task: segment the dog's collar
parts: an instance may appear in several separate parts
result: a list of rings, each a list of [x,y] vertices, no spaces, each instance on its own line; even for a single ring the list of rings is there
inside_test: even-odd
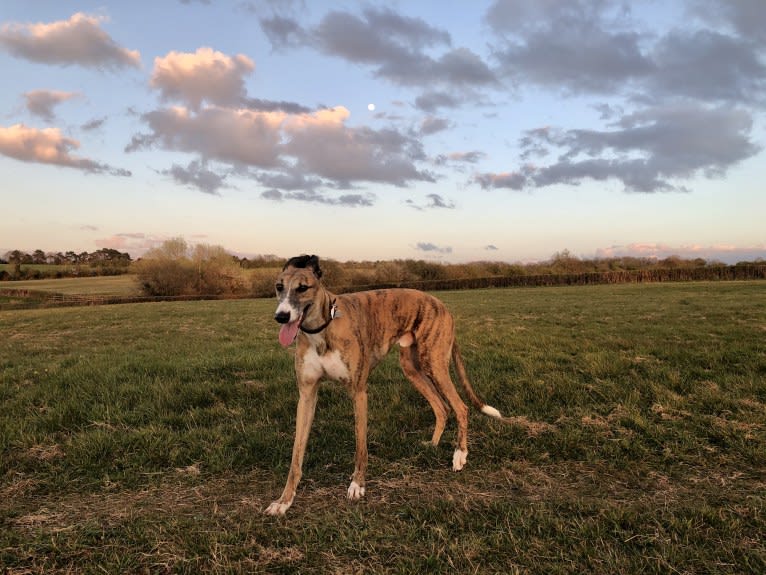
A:
[[[319,333],[328,327],[332,320],[339,316],[338,308],[336,304],[336,300],[333,299],[330,306],[330,310],[329,319],[325,323],[320,326],[316,328],[304,328],[301,324],[300,329],[305,333],[313,335]]]

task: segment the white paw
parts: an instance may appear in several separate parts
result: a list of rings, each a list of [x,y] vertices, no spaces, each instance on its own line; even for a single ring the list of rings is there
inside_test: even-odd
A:
[[[286,503],[279,501],[275,501],[269,505],[269,507],[265,510],[265,514],[272,516],[284,516],[289,507],[291,506],[292,502]]]
[[[358,500],[365,495],[365,488],[361,486],[354,481],[352,481],[348,489],[347,494],[347,499],[354,501]]]
[[[465,466],[467,459],[467,452],[460,449],[456,449],[453,456],[453,471],[460,471]]]

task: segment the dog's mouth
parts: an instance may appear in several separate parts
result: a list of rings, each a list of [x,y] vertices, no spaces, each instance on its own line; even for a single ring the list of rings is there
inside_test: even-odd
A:
[[[292,344],[297,336],[304,315],[302,312],[297,320],[283,324],[279,332],[279,341],[282,346],[287,347]]]
[[[279,341],[282,346],[287,347],[291,345],[295,340],[303,320],[311,304],[308,304],[303,310],[297,319],[283,324],[279,332]]]

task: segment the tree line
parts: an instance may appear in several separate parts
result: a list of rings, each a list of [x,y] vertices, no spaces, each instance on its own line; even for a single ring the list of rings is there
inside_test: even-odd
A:
[[[0,270],[0,280],[19,279],[38,279],[56,277],[75,277],[83,275],[114,275],[128,272],[132,259],[128,253],[108,248],[103,248],[93,252],[45,252],[39,249],[29,253],[18,250],[8,251],[0,260],[0,264],[7,264],[11,268]]]
[[[429,290],[513,286],[558,285],[578,285],[600,283],[766,278],[766,262],[760,259],[731,266],[702,258],[686,259],[675,255],[661,259],[644,257],[580,258],[563,249],[544,261],[524,264],[490,261],[453,264],[411,259],[342,262],[322,258],[323,278],[328,287],[338,292],[385,287],[412,287]],[[10,271],[0,269],[0,279],[16,279],[124,273],[135,273],[144,295],[159,297],[229,296],[242,297],[264,297],[273,295],[273,279],[286,259],[272,254],[243,258],[228,253],[223,247],[203,244],[190,245],[182,238],[172,238],[133,261],[129,254],[106,248],[90,253],[47,253],[37,250],[30,254],[18,251],[6,253],[5,260],[13,266]],[[47,274],[43,268],[47,263],[53,268]],[[37,265],[33,268],[24,268],[23,265]]]

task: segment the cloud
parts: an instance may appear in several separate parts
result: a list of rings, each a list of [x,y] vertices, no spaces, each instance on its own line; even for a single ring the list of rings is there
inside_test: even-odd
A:
[[[427,195],[429,202],[426,208],[437,208],[454,209],[455,205],[454,203],[444,198],[438,194],[432,193]]]
[[[87,132],[90,131],[94,131],[100,129],[107,121],[106,116],[101,118],[95,118],[81,125],[80,129]]]
[[[285,192],[280,191],[276,189],[271,189],[260,194],[263,198],[275,201],[282,201],[287,200],[336,206],[355,207],[368,207],[374,205],[374,197],[370,194],[346,194],[335,197],[330,196],[311,190],[304,190]]]
[[[429,113],[434,113],[440,108],[458,108],[461,104],[461,100],[457,98],[452,93],[440,91],[427,91],[416,98],[415,103],[416,108]]]
[[[414,248],[419,251],[435,253],[444,254],[448,254],[452,253],[452,247],[446,246],[439,246],[435,244],[428,242],[418,242]]]
[[[350,112],[345,108],[320,109],[311,113],[290,114],[283,111],[257,111],[248,109],[205,106],[196,112],[180,107],[156,110],[143,115],[142,119],[150,127],[150,133],[135,134],[125,150],[129,152],[154,147],[197,154],[204,161],[219,161],[241,170],[259,168],[256,180],[267,181],[269,176],[287,178],[308,184],[304,191],[314,191],[320,181],[322,187],[349,188],[361,182],[372,182],[404,187],[415,181],[435,181],[433,174],[418,168],[416,162],[427,160],[421,144],[415,137],[389,128],[377,130],[366,127],[350,127],[346,125]]]
[[[406,201],[407,205],[412,208],[421,211],[428,209],[455,209],[455,203],[436,193],[432,193],[426,195],[427,203],[423,204],[418,204],[411,200]]]
[[[717,0],[693,0],[691,11],[702,17],[715,26],[720,26],[722,22],[728,22],[734,31],[746,39],[766,46],[766,4],[761,0],[739,0],[732,2]]]
[[[486,173],[480,173],[475,175],[472,181],[480,185],[481,189],[486,189],[505,188],[519,191],[528,185],[528,177],[524,173],[518,172],[508,172],[494,173],[488,172]]]
[[[586,180],[622,182],[625,190],[637,192],[688,191],[688,182],[695,178],[722,176],[733,166],[761,152],[751,135],[756,110],[766,102],[766,71],[761,42],[766,37],[757,26],[752,26],[745,20],[766,24],[766,4],[757,0],[724,3],[717,0],[693,0],[686,7],[714,28],[699,28],[700,21],[691,17],[685,26],[658,33],[634,21],[629,4],[616,0],[573,0],[569,2],[522,0],[511,2],[495,0],[484,19],[494,33],[493,52],[500,73],[518,86],[538,86],[577,95],[602,95],[616,101],[594,103],[605,125],[603,129],[566,129],[548,126],[526,131],[519,140],[521,167],[501,172],[477,173],[472,180],[483,188],[529,189],[557,184],[578,185]]]
[[[497,251],[499,248],[496,246],[492,244],[491,244],[484,246],[484,250],[489,251]]]
[[[169,170],[160,171],[161,174],[169,176],[178,184],[192,188],[211,195],[218,195],[218,189],[229,187],[226,183],[226,175],[220,175],[208,169],[205,162],[195,161],[190,162],[187,168],[174,163]]]
[[[630,28],[628,8],[621,2],[606,0],[571,0],[566,2],[527,0],[511,2],[496,0],[488,10],[485,20],[497,37],[493,49],[501,74],[519,84],[531,83],[558,90],[563,89],[574,93],[591,92],[608,94],[625,87],[626,83],[649,74],[653,64],[642,52],[641,48],[645,38]]]
[[[271,42],[274,50],[303,46],[313,47],[323,53],[372,68],[373,75],[401,86],[428,88],[429,92],[420,102],[421,109],[435,110],[437,103],[458,102],[458,98],[447,96],[447,90],[441,90],[441,97],[434,97],[434,86],[440,86],[454,93],[458,90],[462,98],[483,86],[498,86],[498,81],[494,73],[479,55],[465,47],[452,47],[451,35],[445,30],[432,26],[423,19],[404,16],[388,8],[367,7],[359,14],[336,10],[328,12],[316,27],[304,28],[293,17],[279,16],[259,19],[262,29]]]
[[[274,50],[281,50],[303,46],[310,42],[310,36],[304,28],[293,18],[284,16],[275,15],[270,17],[260,19],[260,24],[263,31],[269,40]]]
[[[198,110],[204,101],[211,104],[223,106],[238,105],[245,96],[244,77],[254,71],[255,65],[251,59],[244,55],[229,56],[208,47],[201,47],[193,53],[171,52],[165,56],[155,58],[150,85],[158,90],[164,100],[180,101],[188,105],[194,110]]]
[[[766,68],[759,53],[749,41],[708,30],[684,31],[675,30],[661,38],[654,48],[652,55],[655,70],[646,79],[647,99],[653,100],[679,96],[708,101],[751,102],[763,102],[766,83]]]
[[[427,47],[452,44],[448,32],[433,27],[421,19],[402,16],[389,9],[370,8],[364,9],[361,17],[348,12],[334,11],[329,12],[311,33],[315,45],[324,52],[354,62],[378,65],[377,74],[394,80],[398,83],[409,83],[412,72],[417,68],[422,69],[433,61],[425,56],[423,49]]]
[[[438,156],[437,161],[438,164],[444,164],[448,162],[476,164],[487,156],[485,153],[477,150],[472,151],[462,152],[454,152]]]
[[[37,129],[28,127],[22,124],[18,124],[8,127],[0,126],[0,154],[25,162],[48,164],[79,169],[91,173],[105,173],[118,176],[128,176],[132,174],[127,170],[112,167],[86,158],[75,156],[71,152],[78,149],[80,145],[78,141],[63,136],[58,128]]]
[[[183,107],[156,110],[143,115],[142,119],[149,127],[152,133],[135,135],[125,150],[129,152],[155,146],[165,149],[200,154],[204,160],[215,160],[239,166],[276,167],[280,165],[281,137],[281,127],[287,116],[282,112],[260,112],[243,109],[234,109],[214,107],[205,107],[195,114]]]
[[[413,181],[435,181],[433,174],[417,169],[414,161],[425,160],[422,144],[416,139],[389,128],[376,130],[367,127],[349,128],[345,123],[350,114],[346,108],[339,107],[328,110],[321,110],[309,115],[293,115],[288,118],[284,126],[287,139],[284,148],[286,154],[295,158],[298,167],[305,171],[334,181],[341,185],[364,181],[390,184],[402,187]]]
[[[547,165],[526,165],[516,172],[476,174],[473,181],[483,188],[508,188],[517,190],[560,184],[577,185],[587,179],[602,181],[612,179],[622,182],[626,191],[639,192],[688,191],[682,183],[699,176],[710,178],[722,176],[733,166],[758,153],[761,149],[749,138],[754,120],[748,111],[723,106],[714,108],[693,104],[648,108],[625,115],[606,130],[558,130],[544,129],[529,131],[520,141],[521,146],[534,151],[534,155],[547,156],[557,153],[557,160]]]
[[[618,95],[644,103],[657,103],[669,98],[690,98],[708,102],[763,103],[766,86],[766,67],[763,63],[761,49],[766,37],[766,7],[758,0],[744,0],[740,2],[722,2],[715,0],[692,0],[693,11],[706,17],[715,29],[697,29],[692,22],[663,34],[647,30],[633,20],[629,4],[616,0],[573,0],[566,2],[540,2],[533,0],[504,1],[495,0],[484,19],[495,34],[492,46],[499,74],[518,85],[534,85],[575,94],[597,94],[612,97]],[[729,20],[733,34],[722,30],[721,21]]]
[[[78,93],[46,90],[35,90],[24,94],[26,106],[30,113],[46,121],[50,122],[55,119],[54,107],[63,102],[81,96]]]
[[[427,116],[421,123],[419,132],[423,135],[431,135],[438,132],[446,130],[450,127],[450,123],[448,119],[431,116]]]
[[[113,249],[124,252],[129,252],[133,256],[142,254],[151,249],[159,246],[168,239],[167,237],[148,234],[137,232],[120,233],[104,238],[95,239],[94,244],[99,248],[104,249]]]
[[[305,114],[310,113],[312,109],[295,102],[283,101],[276,101],[253,98],[243,98],[241,102],[242,106],[249,109],[257,111],[280,111],[292,114]]]
[[[24,24],[12,22],[0,25],[0,46],[13,55],[18,57],[36,62],[55,65],[77,65],[102,69],[114,69],[140,66],[140,55],[138,51],[128,50],[119,46],[101,27],[102,22],[107,21],[105,17],[76,13],[67,20],[46,23]]]
[[[280,172],[264,172],[256,173],[253,177],[265,187],[275,190],[284,190],[293,191],[297,190],[308,191],[313,191],[319,188],[327,186],[331,184],[320,178],[303,173],[296,170],[287,169]],[[273,193],[271,199],[284,199],[282,195],[276,196]]]

